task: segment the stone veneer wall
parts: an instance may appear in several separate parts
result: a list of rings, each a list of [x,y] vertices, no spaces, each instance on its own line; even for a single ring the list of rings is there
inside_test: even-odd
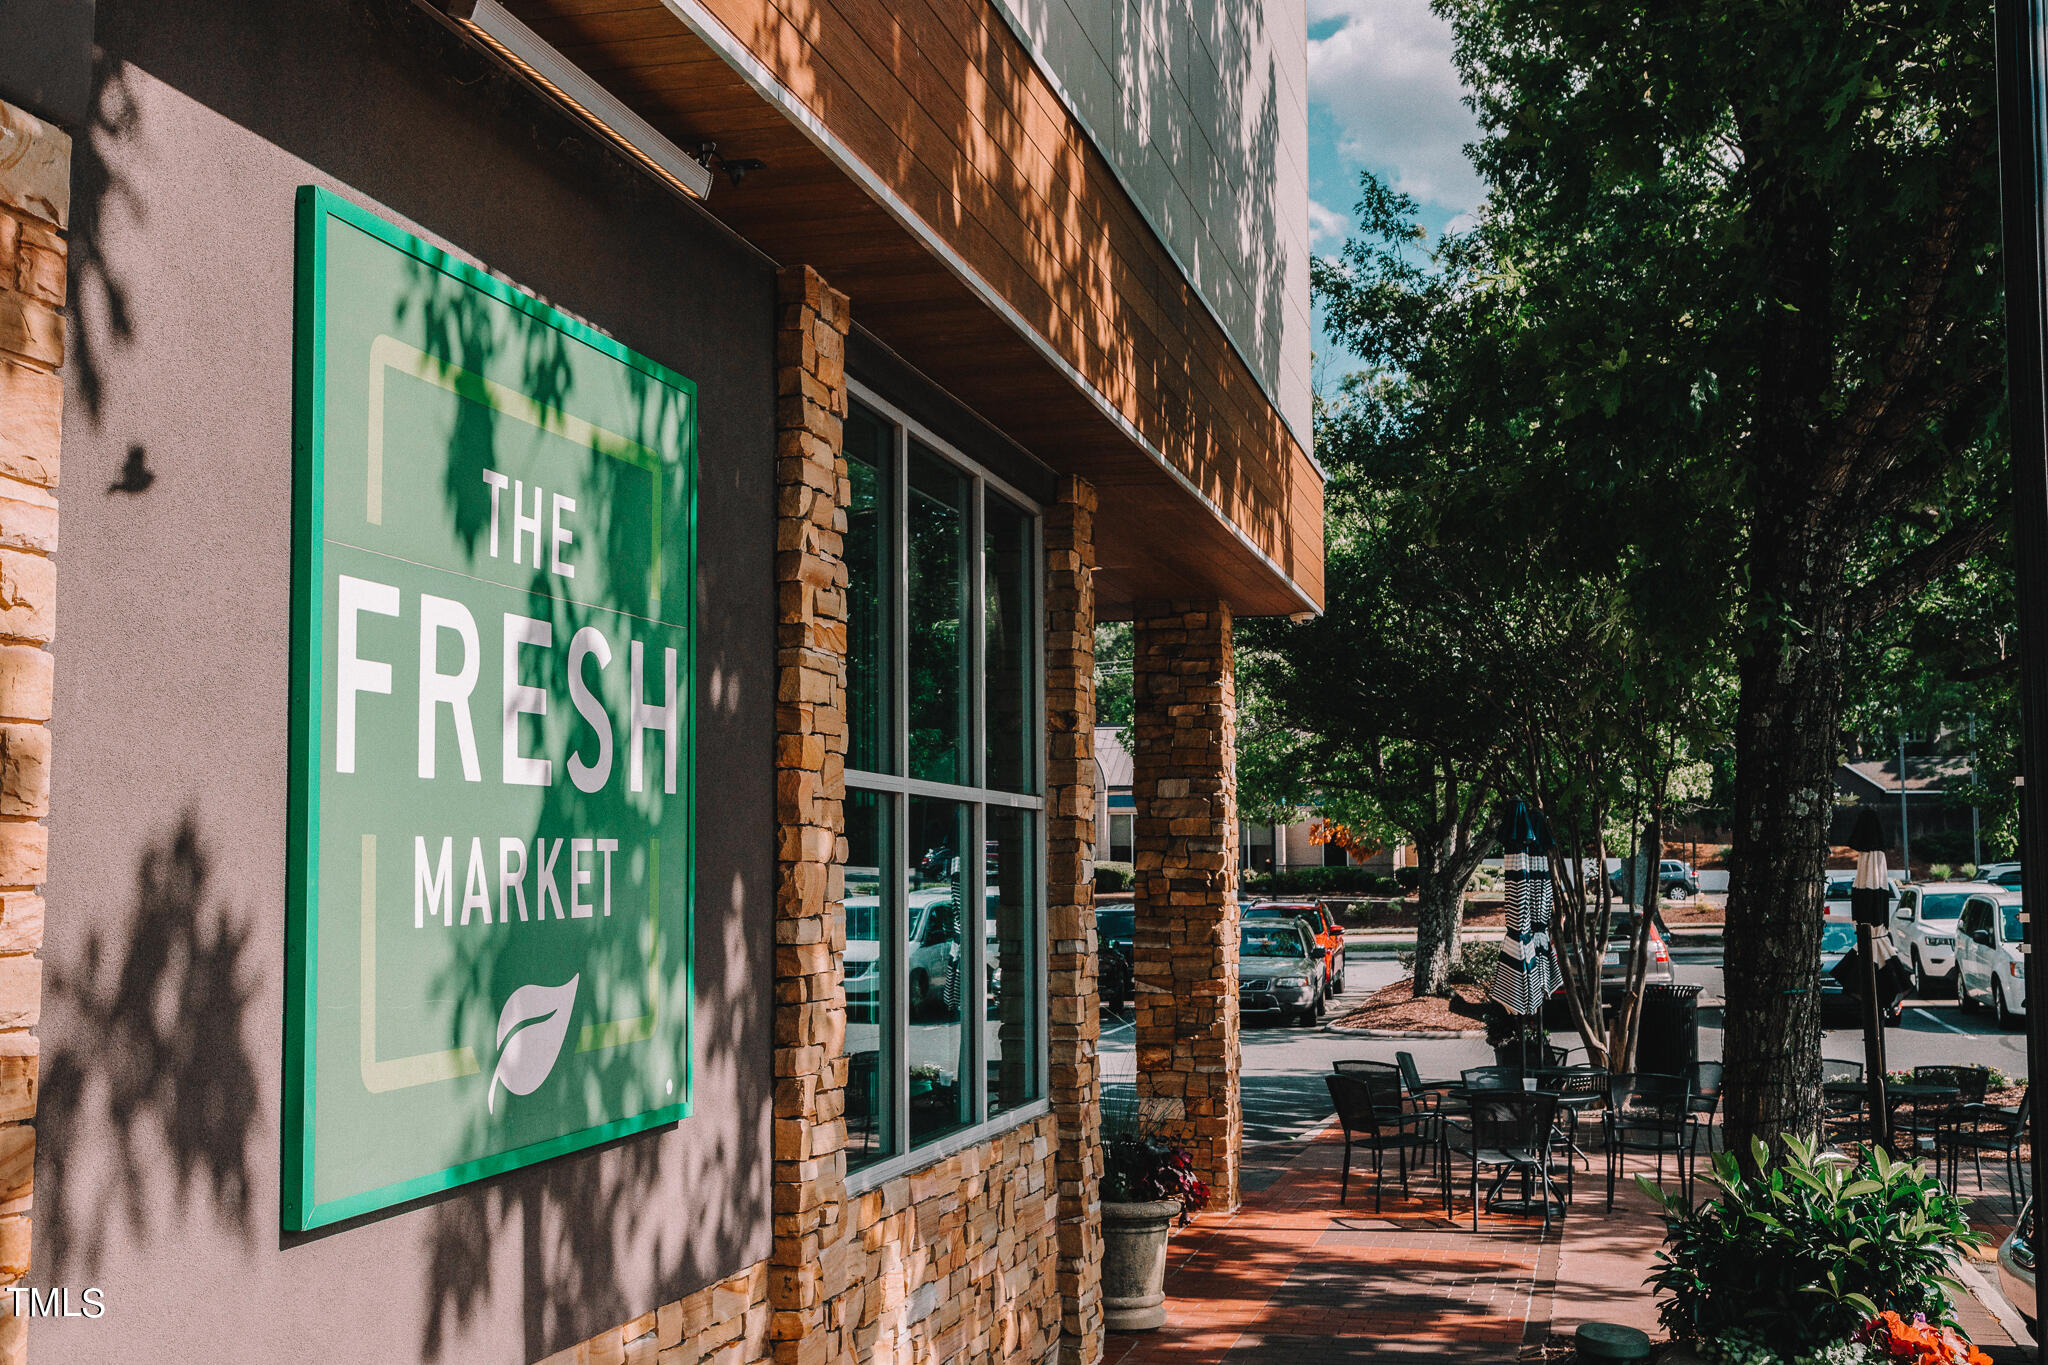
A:
[[[1232,614],[1225,602],[1181,602],[1134,622],[1135,961],[1136,1061],[1140,1101],[1162,1129],[1190,1146],[1198,1174],[1211,1188],[1211,1208],[1236,1209],[1242,1130],[1237,979],[1238,932]]]
[[[796,267],[780,275],[777,345],[777,557],[778,619],[776,980],[772,1205],[774,1227],[769,1279],[770,1336],[777,1365],[807,1365],[841,1358],[848,1321],[844,1298],[854,1272],[845,1217],[845,1032],[843,879],[846,851],[843,819],[848,572],[842,553],[850,486],[842,446],[847,405],[844,362],[849,303],[808,268]]]
[[[782,273],[778,351],[778,836],[773,1243],[770,1260],[555,1355],[545,1365],[821,1365],[860,1361],[907,1365],[1046,1359],[1060,1346],[1063,1282],[1091,1286],[1071,1310],[1084,1338],[1093,1321],[1094,1360],[1100,1359],[1099,1228],[1069,1228],[1065,1184],[1071,1174],[1074,1217],[1094,1209],[1099,1087],[1094,1078],[1093,910],[1073,838],[1048,877],[1055,935],[1081,928],[1053,958],[1054,1098],[1061,1109],[851,1197],[845,1185],[843,923],[846,576],[841,550],[850,491],[841,445],[849,303],[808,268]],[[1092,651],[1090,490],[1078,483],[1049,518],[1050,603],[1057,629],[1048,657],[1065,716],[1087,707],[1082,744],[1092,733]],[[1052,822],[1089,817],[1093,760],[1069,741],[1072,719],[1052,724]],[[1084,992],[1086,1023],[1077,1007],[1062,992]],[[1086,938],[1086,964],[1075,961],[1074,942]],[[1066,789],[1076,780],[1088,784],[1085,799]]]
[[[1062,1360],[1065,1365],[1095,1365],[1105,1353],[1101,1294],[1101,1123],[1096,923],[1093,884],[1096,766],[1094,756],[1094,487],[1084,480],[1068,478],[1046,513],[1043,537],[1046,559],[1047,891],[1051,1098],[1059,1127],[1058,1178],[1059,1287],[1062,1301]]]
[[[0,102],[0,1285],[17,1283],[30,1267],[30,1227],[38,1046],[31,1030],[40,1016],[43,903],[36,889],[46,880],[50,741],[55,589],[53,554],[57,546],[57,483],[62,410],[67,248],[71,143],[65,132]],[[9,1312],[0,1313],[0,1364],[14,1365],[26,1359],[26,1323]]]

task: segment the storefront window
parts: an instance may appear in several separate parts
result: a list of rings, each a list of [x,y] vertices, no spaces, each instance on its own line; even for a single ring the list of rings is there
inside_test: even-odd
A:
[[[853,503],[849,514],[847,992],[849,1170],[871,1166],[952,1136],[973,1141],[975,1127],[1043,1097],[1042,799],[1038,794],[1041,709],[1038,519],[1025,501],[876,402],[855,402],[846,429]]]
[[[1036,649],[1034,523],[1025,511],[992,492],[984,498],[984,560],[986,580],[984,609],[987,785],[1017,792],[1036,791],[1035,729],[1028,717],[1035,700]]]
[[[965,782],[968,726],[967,661],[970,638],[966,620],[969,603],[967,575],[969,478],[920,443],[911,444],[907,529],[909,552],[908,677],[910,776],[945,783]]]
[[[895,935],[883,931],[898,915],[900,877],[893,875],[897,855],[889,826],[890,804],[875,792],[849,791],[845,806],[848,853],[845,880],[846,945],[844,963],[847,1005],[846,1048],[849,1059],[846,1104],[848,1167],[862,1166],[893,1150],[893,1070],[882,1065],[885,1020],[892,1019],[902,951]]]
[[[868,771],[895,772],[889,661],[891,584],[893,429],[869,411],[855,405],[843,431],[851,493],[844,552],[848,568],[848,668],[847,705],[850,734],[848,765]]]

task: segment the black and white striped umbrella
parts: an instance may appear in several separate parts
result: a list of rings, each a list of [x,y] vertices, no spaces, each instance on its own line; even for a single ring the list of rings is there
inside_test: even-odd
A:
[[[1559,980],[1551,949],[1552,889],[1542,820],[1519,800],[1510,809],[1504,832],[1505,855],[1503,873],[1506,908],[1506,934],[1489,985],[1489,998],[1511,1014],[1537,1015]]]

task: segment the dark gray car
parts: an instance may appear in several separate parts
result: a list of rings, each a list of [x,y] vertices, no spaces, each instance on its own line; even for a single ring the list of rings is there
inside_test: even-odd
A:
[[[1320,951],[1300,922],[1260,920],[1241,926],[1238,970],[1240,1015],[1277,1014],[1282,1022],[1311,1023],[1322,1009],[1322,966]]]

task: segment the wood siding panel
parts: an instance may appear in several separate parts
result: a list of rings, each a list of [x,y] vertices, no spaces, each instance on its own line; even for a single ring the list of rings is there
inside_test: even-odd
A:
[[[1313,602],[1321,595],[1321,483],[1259,384],[1096,149],[987,0],[702,0],[723,27],[992,289]],[[811,264],[852,297],[856,321],[1054,467],[1099,479],[1105,547],[1135,536],[1128,563],[1106,563],[1099,585],[1107,613],[1154,596],[1186,596],[1190,574],[1219,588],[1246,614],[1303,606],[1238,540],[1144,457],[1035,351],[658,0],[509,0],[522,18],[684,148],[715,140],[725,156],[762,158],[770,169],[714,189],[707,207],[778,262]]]

